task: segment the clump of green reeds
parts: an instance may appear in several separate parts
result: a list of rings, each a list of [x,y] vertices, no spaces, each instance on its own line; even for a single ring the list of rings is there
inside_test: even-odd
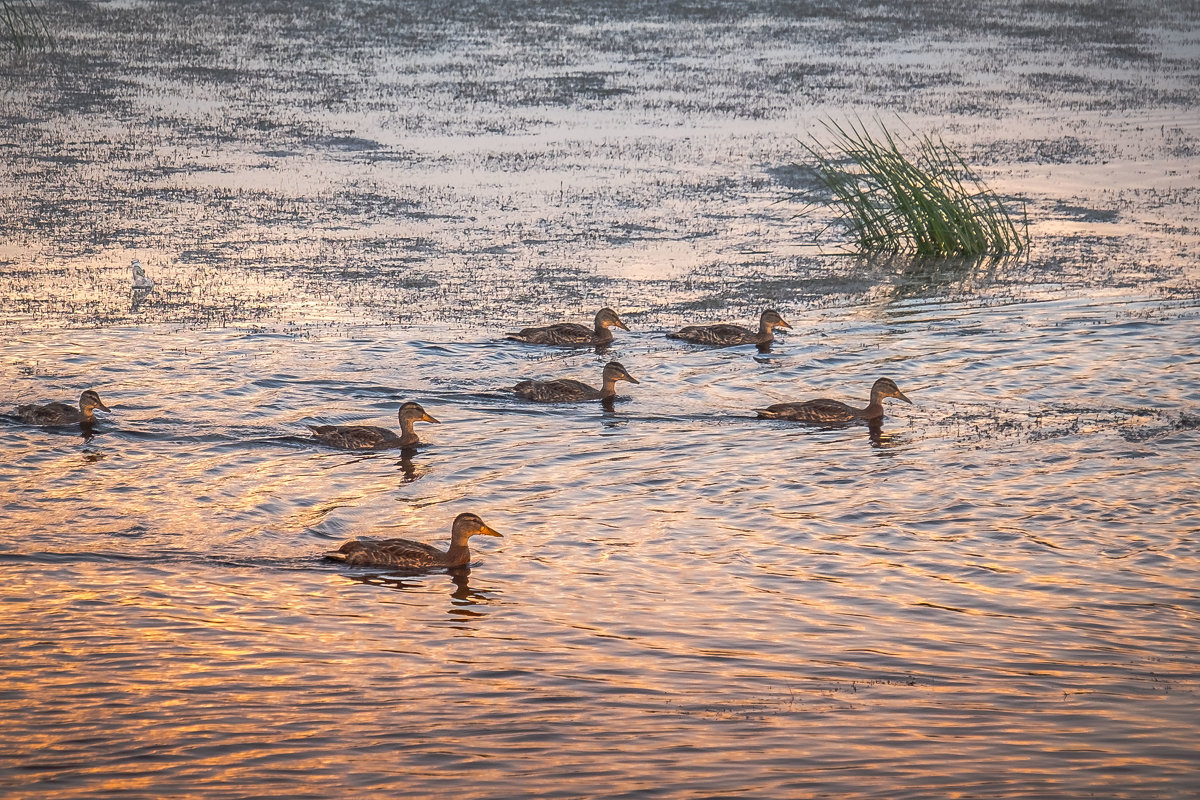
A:
[[[1001,199],[975,174],[959,154],[938,137],[918,136],[913,146],[903,151],[893,134],[879,125],[880,133],[872,135],[861,122],[842,125],[827,121],[824,125],[833,140],[823,145],[814,136],[812,144],[801,142],[813,162],[810,166],[841,209],[840,215],[861,253],[912,252],[920,255],[959,256],[1018,253],[1029,247],[1028,226],[1023,210],[1018,224]]]
[[[31,0],[0,0],[0,45],[6,45],[17,51],[46,48],[52,46],[53,40],[44,16]]]

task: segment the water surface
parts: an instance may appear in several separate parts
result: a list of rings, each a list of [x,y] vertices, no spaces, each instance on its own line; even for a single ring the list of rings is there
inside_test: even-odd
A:
[[[46,61],[8,63],[1,253],[0,589],[0,783],[12,797],[464,796],[469,797],[1193,797],[1200,788],[1200,546],[1198,439],[1197,18],[1191,5],[985,4],[962,12],[937,4],[645,8],[545,4],[236,6],[199,18],[187,9],[135,2],[80,8]],[[824,115],[893,113],[920,128],[946,130],[1001,190],[1027,199],[1036,243],[1029,257],[974,263],[834,258],[810,245],[829,215],[799,216],[788,192],[809,188],[794,145]],[[506,537],[476,542],[470,573],[402,576],[323,563],[319,554],[352,537],[406,536],[441,543],[459,511],[474,510]],[[753,419],[756,406],[823,395],[865,404],[871,382],[891,376],[915,404],[889,403],[884,427],[811,428]],[[418,427],[427,444],[413,454],[332,452],[306,438],[306,423],[394,424],[399,403],[413,398],[444,423]],[[594,382],[612,357],[638,377],[616,405],[531,406],[504,391],[521,379],[566,376]],[[501,339],[512,327],[589,316],[612,304],[630,325],[605,353],[534,348]],[[693,348],[662,336],[685,323],[752,320],[769,304],[793,324],[770,351]],[[93,431],[29,428],[10,415],[17,403],[69,400],[92,386],[114,410]],[[138,256],[160,283],[146,296],[128,292],[128,260]]]

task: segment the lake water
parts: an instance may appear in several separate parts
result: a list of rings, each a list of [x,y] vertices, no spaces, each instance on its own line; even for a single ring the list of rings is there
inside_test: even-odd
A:
[[[206,11],[130,1],[55,12],[60,46],[50,54],[5,59],[0,196],[0,608],[0,794],[13,797],[483,797],[1192,798],[1200,791],[1200,114],[1200,11],[1181,1],[1143,10],[1120,4],[709,5],[663,11],[638,4],[217,5]],[[821,135],[820,119],[893,118],[959,145],[999,191],[1026,199],[1034,245],[1027,257],[978,262],[859,261],[812,245],[829,212],[800,215],[797,136]],[[470,509],[505,536],[475,539],[470,573],[403,576],[325,563],[319,555],[350,538],[403,536],[445,545],[453,515]],[[862,404],[879,376],[890,376],[915,403],[889,402],[881,432],[755,420],[752,408],[824,395]],[[437,418],[417,452],[343,453],[313,445],[305,424],[362,423],[394,427],[398,404],[413,398]],[[504,390],[522,379],[567,376],[593,383],[612,357],[639,379],[613,407],[527,405]],[[605,353],[538,348],[503,340],[504,331],[558,320],[586,321],[608,304],[630,325]],[[793,325],[770,350],[694,348],[662,335],[686,323],[752,320],[772,305]],[[70,400],[91,386],[113,410],[87,439],[78,430],[31,428],[10,415],[18,403]],[[159,283],[147,296],[130,295],[128,263],[137,256]]]

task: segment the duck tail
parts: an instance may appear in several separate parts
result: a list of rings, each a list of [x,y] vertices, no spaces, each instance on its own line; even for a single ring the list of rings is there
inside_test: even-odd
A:
[[[758,419],[778,419],[780,415],[776,412],[764,409],[754,409]]]

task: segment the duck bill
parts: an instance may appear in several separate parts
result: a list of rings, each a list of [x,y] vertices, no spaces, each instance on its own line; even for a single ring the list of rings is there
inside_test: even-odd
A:
[[[788,329],[792,329],[792,326],[784,320],[780,319],[779,324],[782,327]]]
[[[486,535],[498,537],[503,538],[502,534],[496,531],[489,526],[484,523],[479,530],[478,533]]]
[[[896,398],[910,404],[913,404],[911,400],[905,395],[903,393],[898,391],[896,395]]]
[[[623,377],[625,380],[631,383],[636,384],[641,383],[637,379],[627,373]]]
[[[98,400],[95,407],[106,412],[111,413],[111,409],[102,402]]]
[[[621,320],[617,319],[614,323],[616,326],[624,330],[629,331],[629,329]]]
[[[430,423],[441,424],[439,420],[435,418],[427,412],[423,412],[421,419],[422,420]]]

